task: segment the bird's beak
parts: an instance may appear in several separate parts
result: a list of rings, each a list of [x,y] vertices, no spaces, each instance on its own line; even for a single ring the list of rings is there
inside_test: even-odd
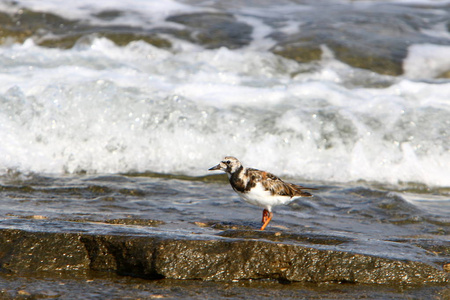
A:
[[[217,164],[217,165],[208,169],[209,171],[220,170],[221,168],[220,164]]]

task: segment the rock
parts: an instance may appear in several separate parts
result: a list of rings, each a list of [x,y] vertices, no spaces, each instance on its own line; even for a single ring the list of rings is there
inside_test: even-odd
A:
[[[22,42],[26,39],[35,35],[44,35],[50,32],[58,33],[59,32],[71,32],[80,26],[77,21],[71,21],[50,13],[35,12],[25,9],[21,9],[15,14],[10,15],[4,13],[0,13],[0,38],[4,41],[8,38],[15,40],[17,42]]]
[[[447,263],[443,265],[443,270],[447,272],[450,272],[450,263]]]
[[[89,257],[87,256],[84,244],[80,242],[80,238],[77,234],[55,233],[27,232],[19,230],[0,230],[0,270],[18,274],[30,272],[36,272],[47,271],[51,272],[88,270],[90,262]]]
[[[10,15],[0,12],[0,42],[4,42],[9,39],[20,43],[24,42],[27,38],[33,38],[36,44],[46,47],[59,48],[67,49],[72,47],[80,40],[87,37],[105,37],[109,39],[119,46],[124,46],[133,41],[142,40],[157,47],[163,48],[167,48],[171,47],[171,43],[167,40],[161,37],[157,33],[139,28],[127,26],[100,26],[68,20],[54,14],[38,12],[27,10],[20,10],[20,13]],[[103,14],[99,13],[98,17],[102,19],[115,16],[113,11],[108,11]]]
[[[23,296],[31,296],[31,294],[25,290],[19,290],[17,293],[18,295]]]
[[[83,42],[90,43],[93,37],[104,37],[110,40],[119,46],[126,46],[131,42],[141,40],[160,48],[170,48],[171,44],[169,41],[160,37],[156,34],[151,32],[142,32],[141,30],[124,27],[123,30],[117,29],[119,31],[114,33],[113,30],[109,28],[95,27],[97,28],[92,28],[67,34],[62,34],[55,36],[48,37],[46,36],[36,38],[36,42],[41,46],[52,48],[60,48],[65,49],[72,48],[76,43]]]
[[[446,79],[450,78],[450,70],[446,71],[438,75],[437,78],[442,78]]]
[[[280,32],[272,34],[272,38],[278,41],[277,45],[271,50],[276,54],[302,62],[307,62],[320,59],[322,53],[321,46],[326,45],[334,54],[336,58],[354,67],[371,70],[380,74],[393,75],[399,75],[403,73],[403,61],[407,54],[408,47],[414,44],[427,43],[449,45],[448,40],[437,38],[423,34],[420,29],[425,28],[434,22],[442,21],[425,8],[420,13],[413,8],[409,9],[392,6],[377,5],[365,10],[358,9],[353,6],[342,5],[338,7],[333,6],[327,7],[321,7],[298,16],[303,22],[297,33],[284,34]]]
[[[181,38],[187,39],[193,42],[198,43],[210,49],[224,46],[232,49],[241,47],[249,44],[251,40],[252,27],[250,25],[236,21],[233,15],[225,13],[196,13],[192,14],[184,14],[172,16],[165,20],[185,25],[187,31],[172,31],[172,33]]]
[[[307,62],[320,59],[322,54],[321,45],[325,45],[332,50],[336,58],[354,67],[371,70],[378,73],[388,75],[399,75],[403,73],[402,64],[407,52],[408,45],[403,45],[398,41],[390,41],[386,38],[381,42],[376,40],[372,45],[370,40],[365,41],[365,45],[360,43],[361,37],[352,36],[352,33],[344,32],[335,32],[331,29],[315,29],[313,30],[306,30],[298,35],[290,36],[288,40],[283,41],[279,43],[273,48],[273,52],[284,57],[293,59],[302,62]]]
[[[290,237],[289,242],[280,240],[282,234],[263,233],[260,237],[246,239],[247,230],[222,232],[221,235],[176,235],[162,231],[158,233],[143,236],[103,235],[76,233],[31,232],[19,230],[4,229],[0,231],[0,270],[14,274],[67,271],[72,272],[105,271],[137,277],[155,279],[163,278],[180,279],[195,279],[232,282],[230,281],[253,279],[274,279],[280,281],[369,283],[374,284],[415,284],[448,282],[448,274],[432,265],[417,261],[405,261],[328,249],[320,247],[332,247],[346,241],[346,239],[333,240],[329,243],[322,238],[315,238],[318,242],[317,246],[305,246],[294,243]],[[314,241],[314,237],[309,236],[302,239]],[[274,240],[264,239],[272,235]]]

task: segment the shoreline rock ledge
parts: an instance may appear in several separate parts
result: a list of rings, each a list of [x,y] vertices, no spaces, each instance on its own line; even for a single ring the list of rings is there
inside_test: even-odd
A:
[[[158,232],[142,235],[105,234],[54,232],[33,232],[15,229],[0,229],[0,271],[13,275],[31,275],[44,272],[69,272],[88,273],[92,271],[100,271],[113,272],[117,274],[152,279],[195,279],[219,281],[230,281],[254,279],[271,279],[287,282],[293,281],[306,282],[336,282],[378,284],[419,284],[444,283],[449,281],[447,273],[430,264],[417,261],[398,260],[374,256],[303,245],[290,241],[277,241],[260,238],[238,238],[239,232],[232,237],[203,234],[182,235],[165,232]]]

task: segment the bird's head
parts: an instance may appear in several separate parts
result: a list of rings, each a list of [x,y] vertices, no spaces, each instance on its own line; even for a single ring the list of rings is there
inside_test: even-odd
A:
[[[215,166],[207,170],[211,171],[216,170],[221,170],[231,174],[238,170],[242,166],[240,162],[237,158],[230,156],[226,156],[221,162]]]

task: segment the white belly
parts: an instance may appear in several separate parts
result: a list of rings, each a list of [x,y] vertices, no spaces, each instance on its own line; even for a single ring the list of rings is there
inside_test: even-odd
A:
[[[298,197],[280,196],[272,195],[270,191],[265,190],[261,183],[257,183],[257,185],[248,192],[244,193],[237,192],[240,196],[244,200],[248,203],[254,205],[264,208],[271,212],[271,207],[278,205],[287,204],[294,200],[298,198]]]

